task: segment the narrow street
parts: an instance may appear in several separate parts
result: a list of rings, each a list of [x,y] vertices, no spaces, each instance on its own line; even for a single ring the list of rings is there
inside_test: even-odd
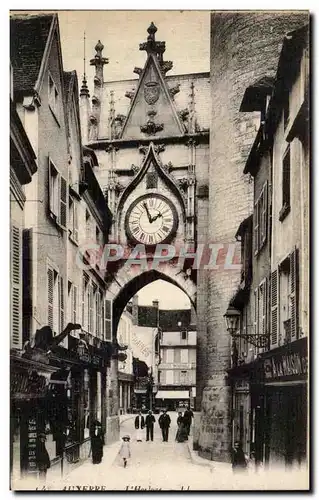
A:
[[[127,434],[131,436],[131,457],[125,470],[123,466],[122,459],[118,456],[110,463],[106,446],[102,463],[97,466],[88,461],[76,469],[67,477],[63,481],[63,489],[77,489],[77,485],[86,486],[104,486],[106,490],[131,490],[147,489],[178,490],[187,489],[191,490],[214,489],[229,486],[229,478],[231,474],[231,467],[227,464],[222,465],[223,475],[221,476],[209,466],[203,466],[192,463],[187,443],[175,443],[176,427],[176,413],[170,412],[172,423],[169,435],[169,439],[167,443],[162,442],[161,432],[158,423],[158,415],[156,415],[156,422],[154,432],[154,441],[136,442],[135,437],[134,420],[135,416],[123,422],[121,426],[121,436]]]

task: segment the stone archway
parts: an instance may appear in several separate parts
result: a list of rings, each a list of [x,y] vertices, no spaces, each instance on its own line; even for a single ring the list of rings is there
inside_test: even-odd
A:
[[[186,294],[195,310],[196,310],[196,286],[194,282],[186,276],[186,275],[182,270],[178,270],[171,266],[167,265],[160,270],[149,270],[138,273],[132,268],[127,268],[123,267],[116,275],[113,279],[113,282],[109,290],[113,296],[113,332],[116,332],[119,320],[124,309],[129,300],[141,289],[147,285],[159,279],[170,283],[176,286]]]

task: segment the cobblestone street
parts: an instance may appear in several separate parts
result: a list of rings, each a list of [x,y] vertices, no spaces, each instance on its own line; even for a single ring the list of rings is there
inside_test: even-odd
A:
[[[203,466],[192,463],[187,443],[175,443],[176,427],[176,413],[170,413],[172,423],[169,435],[169,439],[167,443],[162,442],[161,432],[158,423],[158,415],[156,415],[156,422],[154,430],[154,442],[148,441],[136,442],[133,417],[125,421],[121,424],[121,436],[128,433],[131,437],[131,457],[125,470],[121,458],[108,451],[108,447],[105,448],[103,462],[97,466],[88,461],[73,471],[63,482],[63,489],[77,489],[77,486],[103,486],[107,490],[127,490],[151,489],[174,490],[188,489],[192,490],[203,489],[215,489],[217,475],[210,466]],[[230,465],[226,464],[221,467],[226,473],[218,477],[218,487],[227,486],[227,470],[231,475]],[[120,445],[117,444],[117,451]],[[54,486],[58,488],[58,483]]]

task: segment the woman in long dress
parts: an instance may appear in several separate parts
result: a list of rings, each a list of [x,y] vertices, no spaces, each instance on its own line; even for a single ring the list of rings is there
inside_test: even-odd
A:
[[[96,421],[92,431],[91,441],[92,459],[93,464],[97,464],[101,463],[103,456],[103,447],[105,443],[104,440],[104,436],[100,422]]]
[[[182,415],[182,412],[178,412],[178,414],[177,423],[178,427],[175,440],[180,443],[186,441],[188,437],[187,434],[187,430],[185,424],[184,419]]]

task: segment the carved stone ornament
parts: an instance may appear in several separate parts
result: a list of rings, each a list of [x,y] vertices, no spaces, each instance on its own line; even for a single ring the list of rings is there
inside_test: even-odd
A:
[[[140,167],[134,164],[132,164],[131,167],[131,169],[134,173],[135,176],[139,171],[140,169]]]
[[[153,135],[163,130],[164,128],[164,124],[157,124],[152,120],[148,120],[146,124],[140,127],[141,132],[146,134],[149,135]]]
[[[173,166],[172,162],[168,162],[167,164],[163,165],[163,169],[168,173],[170,173],[173,168]]]
[[[125,97],[126,97],[132,100],[134,98],[135,92],[136,91],[131,90],[133,91],[128,91],[125,93]]]
[[[156,103],[159,98],[160,92],[160,86],[158,82],[154,81],[151,81],[144,84],[144,98],[146,102],[150,105],[152,105]]]
[[[161,152],[165,151],[165,145],[163,144],[156,144],[155,146],[154,144],[154,149],[157,154],[161,153]]]
[[[145,156],[146,155],[148,150],[148,146],[142,145],[140,145],[139,148],[139,152]]]
[[[171,61],[162,61],[161,64],[161,70],[164,75],[173,68],[173,62]]]
[[[189,182],[188,178],[185,177],[180,179],[179,178],[178,183],[180,188],[184,191],[186,191],[189,183],[188,180]]]
[[[189,110],[186,108],[182,110],[178,113],[180,117],[183,122],[186,121],[187,121],[189,114]]]
[[[180,92],[180,84],[178,84],[173,87],[169,89],[169,94],[170,92],[171,97],[175,97],[173,96]]]

